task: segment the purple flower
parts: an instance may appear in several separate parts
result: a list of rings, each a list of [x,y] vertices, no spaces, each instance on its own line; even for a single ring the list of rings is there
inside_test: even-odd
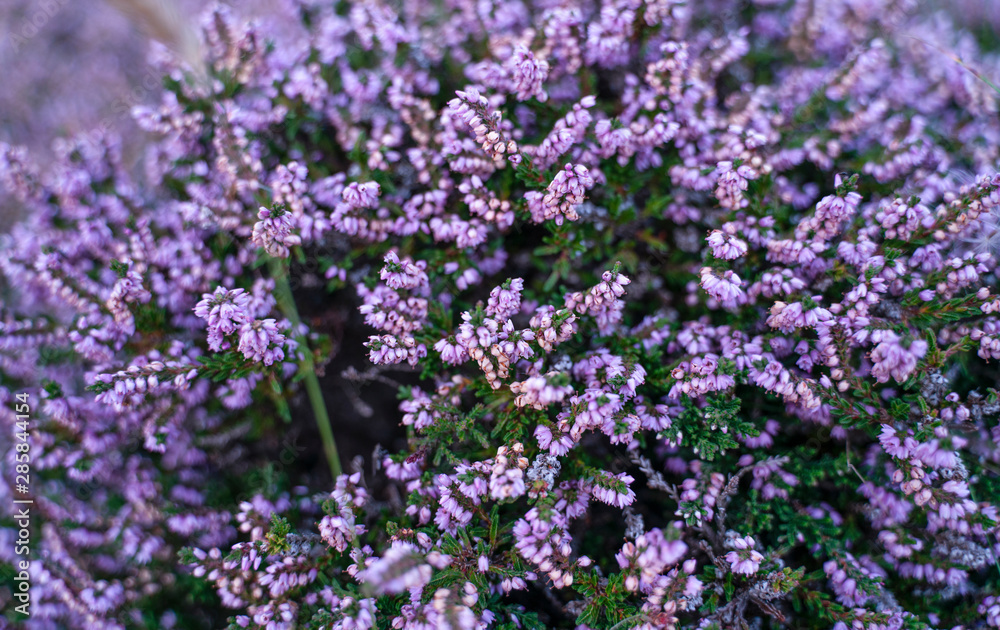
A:
[[[807,311],[802,302],[785,303],[777,300],[770,310],[770,315],[767,319],[767,324],[771,327],[777,329],[786,334],[800,328],[814,328],[821,324],[829,321],[834,317],[828,310],[817,306]]]
[[[469,359],[469,356],[464,345],[458,343],[453,336],[448,338],[437,341],[433,347],[440,355],[442,360],[448,364],[455,365],[462,363]]]
[[[383,556],[370,564],[358,577],[378,594],[396,593],[426,585],[432,577],[434,567],[443,568],[451,561],[448,557],[436,552],[425,555],[414,543],[398,542],[392,545]]]
[[[514,48],[513,53],[507,64],[513,82],[513,86],[517,93],[517,99],[522,101],[534,97],[544,103],[548,97],[543,88],[543,84],[548,74],[549,65],[546,61],[537,59],[530,49],[522,44],[517,44]]]
[[[377,208],[379,196],[381,192],[380,186],[375,182],[360,183],[353,182],[343,189],[342,198],[350,207],[358,209],[363,208]]]
[[[289,254],[289,247],[301,244],[301,237],[292,234],[293,225],[291,216],[288,212],[271,210],[261,207],[258,213],[259,220],[254,226],[251,239],[253,243],[262,248],[273,257],[287,258]]]
[[[421,357],[426,356],[426,347],[422,344],[418,344],[412,336],[404,336],[400,338],[390,335],[382,335],[380,336],[372,336],[364,345],[369,348],[369,359],[376,364],[396,364],[405,361],[411,365],[415,366]]]
[[[653,528],[638,536],[633,543],[625,543],[620,553],[615,556],[620,568],[634,574],[625,579],[625,587],[631,591],[639,590],[646,592],[671,568],[680,563],[689,548],[682,540],[671,540],[664,535],[663,531],[657,528]]]
[[[986,597],[978,607],[977,612],[985,617],[987,625],[991,627],[1000,627],[1000,597],[991,595]]]
[[[195,315],[208,323],[208,345],[213,350],[218,351],[224,348],[224,337],[236,332],[252,320],[250,310],[251,296],[245,293],[243,289],[228,290],[223,287],[218,287],[213,294],[204,294],[201,301],[194,308]]]
[[[495,287],[491,292],[487,303],[486,312],[488,316],[503,320],[511,317],[520,312],[521,302],[521,292],[524,286],[524,281],[520,278],[515,278],[505,282],[502,286]]]
[[[633,503],[636,496],[630,485],[635,479],[626,473],[615,475],[605,473],[594,478],[591,491],[594,498],[603,503],[620,508],[624,507]]]
[[[593,119],[589,111],[597,102],[594,96],[586,96],[573,105],[572,110],[562,118],[557,120],[553,128],[539,146],[523,146],[522,151],[526,154],[532,156],[535,167],[539,169],[547,169],[576,144],[582,142]]]
[[[754,550],[755,542],[751,536],[737,537],[732,544],[735,550],[728,552],[725,556],[725,560],[730,563],[732,571],[735,573],[745,575],[753,575],[759,570],[760,564],[764,558],[762,554]]]
[[[282,346],[285,342],[285,336],[280,332],[274,319],[264,319],[246,323],[240,328],[238,349],[247,359],[263,363],[269,367],[276,361],[281,361],[285,358]]]
[[[143,279],[138,270],[132,268],[131,262],[125,275],[116,282],[106,303],[108,310],[112,312],[116,321],[121,322],[132,319],[131,313],[126,305],[132,303],[148,303],[153,295],[143,286]]]
[[[744,295],[742,288],[742,281],[733,271],[729,270],[725,271],[721,276],[716,275],[710,267],[703,267],[700,272],[701,279],[700,283],[707,293],[724,304],[733,305]]]
[[[473,87],[469,87],[464,91],[456,91],[457,98],[451,100],[448,105],[455,115],[465,121],[472,130],[476,140],[495,163],[502,163],[504,154],[511,163],[520,163],[521,158],[516,141],[506,138],[503,127],[501,113],[495,109],[488,99]]]
[[[516,394],[515,403],[518,407],[530,406],[536,409],[542,409],[550,405],[561,401],[567,396],[573,394],[573,388],[567,382],[565,377],[559,379],[559,373],[550,373],[543,376],[533,376],[522,382],[515,382],[510,385],[511,391]],[[560,385],[559,380],[565,381]]]
[[[736,237],[733,233],[720,230],[713,230],[707,238],[707,242],[712,249],[713,255],[717,258],[728,260],[732,260],[740,257],[747,253],[748,249],[746,242]]]
[[[915,369],[918,361],[925,356],[928,348],[927,342],[919,339],[911,340],[906,348],[902,344],[902,338],[889,330],[878,330],[872,333],[872,340],[877,344],[871,354],[874,364],[872,368],[872,374],[878,382],[885,383],[891,377],[900,383],[904,382]]]
[[[594,185],[595,181],[586,166],[567,163],[563,170],[559,171],[544,193],[532,190],[524,194],[534,222],[539,223],[549,220],[554,220],[557,225],[561,225],[564,218],[575,222],[579,217],[575,209],[586,199],[586,191]]]
[[[424,287],[429,282],[425,270],[427,266],[426,261],[419,261],[415,263],[409,259],[400,261],[395,251],[391,251],[386,254],[384,259],[385,265],[380,274],[381,279],[392,289],[415,289]]]

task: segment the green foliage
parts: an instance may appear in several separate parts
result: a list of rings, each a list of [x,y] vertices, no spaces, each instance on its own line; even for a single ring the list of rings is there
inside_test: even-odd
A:
[[[705,397],[705,407],[700,407],[686,395],[683,400],[684,410],[678,417],[671,428],[665,432],[664,437],[671,439],[678,439],[694,453],[709,462],[729,450],[740,446],[735,438],[736,434],[754,436],[759,435],[759,429],[751,422],[739,415],[741,401],[733,395],[711,395]]]

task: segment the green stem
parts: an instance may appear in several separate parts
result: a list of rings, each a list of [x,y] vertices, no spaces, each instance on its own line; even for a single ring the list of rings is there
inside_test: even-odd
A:
[[[342,474],[342,468],[329,417],[318,379],[315,372],[312,352],[305,337],[300,337],[299,342],[304,357],[299,366],[318,427],[331,474],[335,479]],[[280,309],[291,322],[297,333],[301,320],[288,281],[284,262],[276,258],[270,258],[269,267],[275,283],[275,298]]]

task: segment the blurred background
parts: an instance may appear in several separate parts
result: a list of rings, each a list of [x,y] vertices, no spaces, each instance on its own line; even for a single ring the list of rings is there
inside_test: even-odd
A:
[[[3,70],[3,88],[0,92],[0,141],[27,146],[32,152],[49,150],[53,138],[85,131],[104,125],[136,139],[137,128],[131,123],[129,111],[133,105],[154,103],[161,82],[150,64],[150,40],[157,40],[186,56],[196,54],[198,22],[201,11],[211,4],[205,0],[3,0],[0,4],[0,66]],[[270,26],[291,13],[283,0],[241,0],[230,5],[236,14],[248,19],[266,17]]]
[[[56,139],[101,128],[121,135],[126,163],[134,162],[143,143],[143,134],[131,119],[131,107],[156,103],[162,86],[160,76],[149,61],[156,52],[157,42],[184,56],[198,56],[199,15],[212,3],[206,0],[0,0],[0,61],[3,83],[0,93],[0,142],[24,146],[44,165]],[[281,0],[241,0],[230,4],[234,13],[246,19],[267,19],[269,31],[283,32],[295,26],[289,1]],[[0,224],[7,226],[18,217],[18,208],[0,194]]]

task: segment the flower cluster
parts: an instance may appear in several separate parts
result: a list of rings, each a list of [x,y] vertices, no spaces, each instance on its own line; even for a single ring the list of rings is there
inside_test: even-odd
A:
[[[15,472],[30,458],[33,507],[31,622],[41,628],[201,628],[230,618],[230,629],[631,628],[968,628],[1000,625],[998,468],[1000,464],[1000,262],[1000,133],[995,50],[937,16],[920,15],[913,3],[628,0],[335,2],[287,0],[273,22],[245,23],[221,5],[205,12],[195,57],[153,48],[164,90],[131,114],[150,139],[138,162],[108,130],[56,142],[49,157],[0,144],[0,182],[25,216],[0,244],[0,429],[27,444],[0,463],[0,539],[17,537]],[[14,601],[9,584],[0,584],[0,603]],[[6,606],[0,625],[23,622]],[[30,427],[16,410],[29,399]]]

